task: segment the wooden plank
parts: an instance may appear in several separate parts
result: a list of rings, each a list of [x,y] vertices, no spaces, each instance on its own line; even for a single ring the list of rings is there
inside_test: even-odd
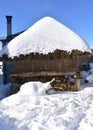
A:
[[[78,71],[63,71],[65,72],[61,71],[63,72],[51,71],[42,71],[40,72],[31,72],[23,73],[15,74],[11,74],[10,77],[25,77],[23,78],[28,77],[32,77],[45,76],[55,76],[68,75],[76,75],[76,72]],[[80,73],[81,73],[81,72],[80,71]]]
[[[43,71],[62,71],[60,72],[64,71],[62,72],[67,71],[74,71],[78,68],[77,65],[77,60],[75,59],[65,59],[55,60],[51,60],[47,59],[49,60],[35,60],[29,61],[31,60],[24,61],[26,60],[22,61],[18,61],[14,63],[15,69],[15,73],[28,72]]]

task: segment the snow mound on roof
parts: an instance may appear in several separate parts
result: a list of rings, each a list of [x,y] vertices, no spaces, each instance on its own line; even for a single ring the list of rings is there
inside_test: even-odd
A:
[[[9,44],[4,47],[0,53],[0,57],[1,56],[5,53],[6,55],[7,53],[9,57],[18,56],[21,54],[28,54],[32,52],[35,52],[47,54],[47,53],[52,52],[57,49],[70,51],[74,49],[76,49],[80,50],[84,52],[85,51],[89,52],[91,51],[90,48],[86,42],[78,35],[67,27],[62,24],[54,19],[50,17],[45,17],[43,18],[37,22],[31,27],[27,30],[15,38],[11,41],[10,40]]]

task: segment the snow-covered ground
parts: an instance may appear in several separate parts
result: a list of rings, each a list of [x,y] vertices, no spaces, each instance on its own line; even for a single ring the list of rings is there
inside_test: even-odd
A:
[[[35,82],[29,82],[22,85],[20,90],[19,92],[1,100],[0,103],[0,130],[93,130],[93,77],[92,72],[93,74],[93,68],[89,71],[90,72],[84,73],[84,78],[87,78],[89,74],[92,77],[86,80],[89,80],[89,83],[84,83],[82,78],[82,81],[81,86],[82,90],[77,92],[61,92],[48,95],[45,92],[46,87],[49,85],[49,82],[45,83]],[[0,88],[0,94],[1,96],[3,93]],[[91,63],[91,68],[93,66]]]

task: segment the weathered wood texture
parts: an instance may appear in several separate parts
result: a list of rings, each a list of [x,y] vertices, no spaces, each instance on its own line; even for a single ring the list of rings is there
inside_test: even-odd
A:
[[[31,59],[33,60],[29,59],[24,59],[13,61],[14,65],[14,72],[11,76],[11,77],[13,84],[13,88],[12,86],[13,91],[18,90],[20,87],[20,85],[26,82],[31,81],[37,81],[46,82],[51,80],[55,77],[56,79],[56,77],[61,78],[62,75],[77,75],[75,74],[79,71],[80,73],[80,70],[78,64],[78,59],[76,58],[65,58],[63,59]]]
[[[77,60],[75,59],[67,59],[53,60],[48,60],[44,59],[46,60],[23,60],[14,62],[15,73],[19,73],[30,72],[36,72],[40,71],[38,72],[47,71],[45,72],[49,71],[51,72],[54,71],[61,72],[78,71]]]

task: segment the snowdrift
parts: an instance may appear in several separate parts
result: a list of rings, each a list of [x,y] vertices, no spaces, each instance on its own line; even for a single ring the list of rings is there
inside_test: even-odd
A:
[[[60,94],[37,96],[31,96],[30,93],[26,92],[26,93],[21,89],[20,93],[18,93],[7,98],[6,98],[0,102],[0,129],[7,130],[11,130],[9,129],[16,130],[52,130],[50,129],[57,130],[92,130],[93,128],[93,100],[92,102],[93,96],[93,87],[88,87],[83,90],[79,92],[65,92]],[[28,86],[30,84],[24,84]]]

